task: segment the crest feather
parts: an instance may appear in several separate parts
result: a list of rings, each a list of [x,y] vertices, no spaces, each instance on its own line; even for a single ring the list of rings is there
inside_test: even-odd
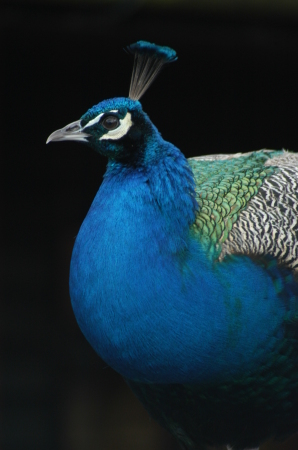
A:
[[[133,100],[139,100],[154,80],[164,65],[177,60],[176,52],[171,48],[164,46],[160,46],[144,41],[138,41],[138,42],[127,47],[128,52],[134,55],[134,63],[129,92],[129,98]]]

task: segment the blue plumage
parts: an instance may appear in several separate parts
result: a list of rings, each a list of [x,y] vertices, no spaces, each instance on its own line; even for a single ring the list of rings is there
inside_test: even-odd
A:
[[[170,49],[141,41],[130,48],[136,57],[129,98],[119,98],[103,101],[89,110],[79,120],[52,134],[48,140],[78,140],[87,143],[108,159],[107,170],[102,184],[82,225],[73,250],[70,274],[70,292],[73,309],[81,330],[98,354],[124,377],[152,415],[175,435],[183,447],[189,450],[202,448],[206,445],[230,445],[237,449],[251,448],[270,437],[283,437],[298,430],[298,325],[298,286],[296,280],[297,248],[297,187],[298,177],[296,154],[263,150],[249,154],[223,155],[187,160],[175,146],[164,140],[143,110],[139,99],[164,64],[175,60],[176,54]]]

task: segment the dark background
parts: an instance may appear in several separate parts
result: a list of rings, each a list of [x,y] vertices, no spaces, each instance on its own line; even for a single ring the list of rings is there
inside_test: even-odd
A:
[[[143,107],[166,139],[172,141],[188,156],[253,150],[265,147],[298,150],[297,104],[298,54],[298,13],[262,10],[200,9],[187,3],[149,6],[145,3],[116,2],[87,4],[31,3],[9,1],[0,5],[1,71],[0,110],[2,173],[4,200],[2,211],[2,227],[3,283],[1,307],[1,449],[114,450],[173,450],[178,448],[172,439],[151,420],[120,378],[99,359],[82,336],[73,317],[68,294],[68,273],[72,247],[80,225],[101,182],[106,161],[86,147],[72,142],[46,146],[45,141],[51,132],[79,118],[92,105],[106,98],[128,94],[132,61],[122,50],[126,45],[142,39],[176,48],[179,60],[166,68],[142,99]],[[298,443],[293,441],[278,448],[297,449]]]

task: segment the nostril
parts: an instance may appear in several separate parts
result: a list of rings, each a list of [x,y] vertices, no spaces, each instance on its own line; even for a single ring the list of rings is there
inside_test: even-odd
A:
[[[68,132],[72,132],[80,130],[80,126],[78,125],[72,125],[66,128],[67,133]]]

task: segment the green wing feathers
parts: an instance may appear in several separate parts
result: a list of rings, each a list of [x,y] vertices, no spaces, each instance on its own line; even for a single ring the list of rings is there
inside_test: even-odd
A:
[[[265,165],[266,161],[271,158],[283,152],[269,151],[259,151],[248,154],[226,155],[215,155],[212,160],[211,157],[192,158],[188,160],[191,168],[193,172],[196,184],[196,197],[199,207],[193,229],[199,235],[202,242],[203,242],[217,253],[216,249],[220,252],[221,245],[227,238],[234,224],[237,220],[242,210],[246,208],[251,198],[257,194],[265,179],[274,173],[278,168]]]

